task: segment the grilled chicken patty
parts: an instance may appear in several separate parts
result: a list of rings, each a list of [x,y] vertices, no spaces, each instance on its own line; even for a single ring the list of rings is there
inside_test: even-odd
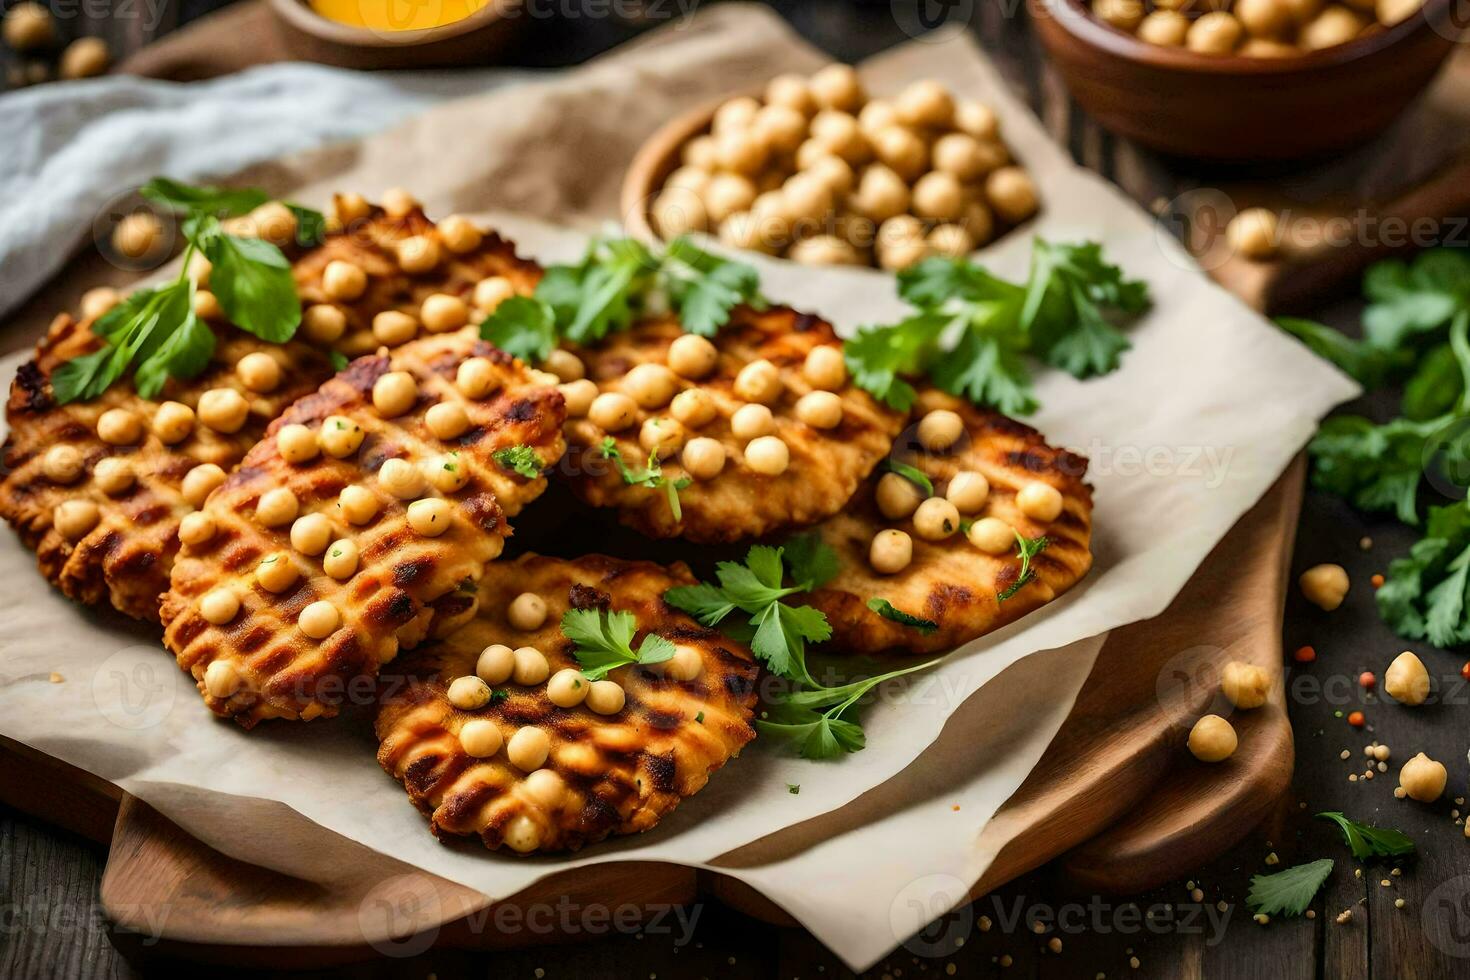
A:
[[[491,564],[479,586],[479,615],[453,635],[401,657],[381,676],[382,702],[376,725],[383,768],[402,783],[438,837],[477,835],[487,846],[520,852],[573,850],[611,835],[647,831],[683,799],[702,789],[711,775],[753,738],[756,666],[748,650],[663,603],[665,590],[696,581],[687,568],[591,555],[571,561],[527,554],[518,560]],[[585,693],[571,687],[578,675],[573,643],[561,631],[562,614],[572,608],[632,613],[639,639],[654,633],[677,644],[676,657],[660,665],[619,667]],[[455,707],[454,682],[474,688],[477,669],[496,691],[484,705]],[[514,674],[507,679],[498,665],[496,645],[516,649]],[[529,619],[511,606],[525,592],[541,601]]]

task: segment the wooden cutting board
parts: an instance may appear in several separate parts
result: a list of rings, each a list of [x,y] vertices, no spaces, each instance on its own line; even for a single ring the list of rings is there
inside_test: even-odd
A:
[[[1131,893],[1180,876],[1233,844],[1259,822],[1290,781],[1294,750],[1280,682],[1280,620],[1305,468],[1298,459],[1259,504],[1239,522],[1162,616],[1113,632],[1067,721],[1031,776],[986,827],[980,843],[1009,841],[973,891],[976,897],[1059,855],[1069,875],[1092,891]],[[0,737],[0,796],[6,803],[111,846],[100,897],[109,916],[120,928],[147,933],[162,920],[162,951],[238,965],[309,967],[437,944],[490,947],[565,940],[556,932],[533,935],[484,928],[487,900],[476,891],[421,872],[314,825],[286,808],[266,803],[289,832],[310,835],[317,863],[293,876],[225,857],[187,834],[140,801],[108,782]],[[669,865],[628,862],[557,874],[500,904],[522,907],[561,899],[612,906],[688,902],[704,894],[774,923],[790,921],[779,909],[733,879]],[[1203,712],[1231,713],[1218,699],[1218,672],[1231,658],[1257,663],[1279,677],[1266,707],[1233,715],[1241,747],[1228,762],[1210,767],[1195,761],[1183,745],[1190,725]]]

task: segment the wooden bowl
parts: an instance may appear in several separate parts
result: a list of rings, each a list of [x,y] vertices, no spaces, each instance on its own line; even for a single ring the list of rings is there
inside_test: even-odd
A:
[[[665,124],[642,145],[625,172],[620,195],[620,209],[625,230],[631,235],[649,240],[662,240],[654,226],[650,210],[654,199],[670,173],[680,165],[682,146],[691,139],[709,130],[716,110],[723,103],[742,94],[760,94],[756,92],[743,92],[730,95],[680,115]]]
[[[343,24],[316,13],[306,0],[269,0],[281,39],[293,58],[353,69],[420,68],[493,63],[530,19],[520,0],[492,0],[466,18],[434,28],[421,30],[383,31]]]
[[[1427,0],[1421,12],[1394,26],[1335,47],[1284,58],[1203,55],[1183,49],[1151,45],[1094,18],[1080,0],[1026,0],[1036,31],[1075,100],[1107,129],[1161,151],[1179,156],[1235,163],[1293,160],[1319,156],[1364,142],[1385,128],[1429,82],[1453,47],[1456,32],[1450,25],[1450,0]]]

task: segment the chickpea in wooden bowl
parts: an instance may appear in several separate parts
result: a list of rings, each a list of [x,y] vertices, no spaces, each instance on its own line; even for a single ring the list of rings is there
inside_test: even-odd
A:
[[[1426,87],[1452,49],[1458,34],[1448,0],[1027,0],[1037,34],[1076,101],[1108,129],[1159,150],[1180,156],[1236,163],[1257,163],[1319,157],[1361,143],[1380,132]]]
[[[771,80],[760,95],[742,95],[674,120],[645,145],[630,168],[623,187],[623,211],[630,231],[668,240],[688,232],[709,232],[726,244],[811,265],[866,265],[897,271],[934,254],[963,256],[1029,219],[1039,207],[1037,187],[1003,142],[995,112],[980,102],[957,98],[935,80],[915,81],[892,98],[869,97],[853,67],[837,63],[809,77],[783,75]]]

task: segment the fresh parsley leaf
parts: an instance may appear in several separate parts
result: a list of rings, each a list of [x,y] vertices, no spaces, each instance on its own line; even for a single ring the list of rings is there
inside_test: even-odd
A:
[[[1033,242],[1033,255],[1021,323],[1029,338],[1032,350],[1044,361],[1082,379],[1111,372],[1119,366],[1121,354],[1131,346],[1110,320],[1111,316],[1137,316],[1152,305],[1145,283],[1126,279],[1120,268],[1105,261],[1100,243],[1054,244],[1037,237]]]
[[[1391,561],[1384,583],[1374,594],[1381,615],[1387,625],[1404,638],[1429,641],[1437,646],[1449,648],[1470,642],[1470,616],[1465,615],[1470,599],[1470,502],[1462,501],[1447,506],[1430,508],[1424,537],[1413,545],[1408,556]]]
[[[555,311],[546,301],[531,297],[516,296],[505,299],[480,326],[481,337],[511,355],[529,363],[539,363],[545,360],[557,346]]]
[[[800,784],[792,784],[788,783],[787,786],[788,792],[792,795],[798,795],[801,789]]]
[[[1413,421],[1427,421],[1452,413],[1465,396],[1465,383],[1461,365],[1452,345],[1445,343],[1435,346],[1425,353],[1404,386],[1401,410],[1403,417]]]
[[[172,212],[209,214],[219,218],[243,214],[268,202],[271,198],[262,191],[252,188],[223,188],[211,186],[191,186],[163,177],[155,177],[139,189],[139,193],[148,200]]]
[[[774,705],[765,717],[754,722],[757,730],[770,739],[795,747],[802,757],[814,760],[828,760],[863,749],[865,745],[865,735],[860,725],[830,713],[821,713],[809,708],[786,705]]]
[[[1334,869],[1333,859],[1322,859],[1305,864],[1292,867],[1273,875],[1257,875],[1252,877],[1247,903],[1254,912],[1265,914],[1282,914],[1289,917],[1301,915],[1308,907],[1317,892]]]
[[[1361,861],[1373,857],[1400,857],[1415,853],[1415,842],[1400,831],[1362,824],[1345,817],[1342,812],[1319,812],[1316,817],[1329,820],[1337,824],[1354,857]]]
[[[182,276],[164,286],[136,291],[95,325],[105,331],[106,347],[61,364],[51,375],[53,393],[59,404],[98,397],[132,368],[136,368],[135,384],[145,397],[157,395],[168,375],[191,377],[203,371],[215,346],[214,334],[196,320],[192,310],[193,282]]]
[[[759,275],[752,266],[722,258],[700,249],[686,236],[680,236],[668,245],[663,258],[661,272],[673,306],[679,311],[684,331],[711,337],[729,320],[730,312],[740,303],[759,308],[765,304],[759,293]]]
[[[319,246],[326,238],[326,218],[321,212],[296,204],[287,202],[286,206],[296,219],[296,244],[304,249]]]
[[[1275,321],[1278,326],[1300,341],[1314,353],[1333,364],[1368,389],[1377,388],[1413,364],[1413,355],[1409,350],[1380,348],[1365,341],[1352,339],[1333,327],[1306,319],[1291,317],[1278,317]]]
[[[986,405],[1008,415],[1023,415],[1033,413],[1038,406],[1032,387],[1030,374],[1017,350],[1000,337],[972,332],[966,333],[950,357],[943,359],[931,369],[931,378],[943,390],[979,405]]]
[[[643,468],[637,469],[628,466],[624,460],[614,438],[607,435],[599,447],[602,457],[613,460],[625,484],[632,486],[643,486],[652,489],[662,489],[666,494],[672,515],[676,521],[682,520],[682,509],[678,493],[689,486],[693,480],[689,476],[670,481],[665,477],[656,450],[651,451]]]
[[[598,609],[569,609],[562,618],[561,631],[575,644],[574,654],[584,675],[590,680],[602,680],[611,670],[632,664],[655,664],[669,660],[675,652],[675,645],[666,638],[649,632],[635,652],[631,644],[637,629],[636,617],[628,611],[609,612]]]
[[[1364,331],[1368,341],[1379,348],[1393,349],[1434,336],[1459,312],[1470,308],[1470,253],[1463,249],[1439,248],[1422,252],[1410,263],[1392,259],[1371,266],[1364,278],[1364,292],[1370,302],[1363,315]]]
[[[289,261],[275,245],[260,239],[240,237],[224,233],[215,220],[209,219],[199,224],[195,243],[212,264],[210,286],[231,323],[264,340],[281,344],[292,338],[301,320],[301,306]]]
[[[813,532],[788,539],[783,546],[783,556],[792,580],[804,591],[812,591],[831,581],[839,571],[840,560],[837,554],[818,533]]]
[[[526,479],[535,479],[541,476],[544,464],[532,446],[522,444],[496,449],[491,455],[499,465]]]
[[[948,318],[932,314],[918,314],[889,327],[873,326],[861,328],[857,335],[844,343],[844,359],[854,384],[897,411],[909,411],[917,396],[915,389],[902,376],[919,374],[926,368],[941,335],[950,322]]]
[[[487,704],[492,706],[508,700],[510,695],[508,690],[502,688],[492,690]]]
[[[910,465],[889,458],[880,463],[880,469],[887,472],[892,472],[906,479],[924,491],[926,497],[934,496],[934,488],[931,480],[924,472]]]
[[[880,616],[904,626],[915,629],[923,635],[929,635],[938,630],[938,624],[931,620],[917,617],[896,608],[888,600],[878,597],[872,597],[867,602],[867,607]]]
[[[999,601],[1005,601],[1013,596],[1030,581],[1034,574],[1032,559],[1048,546],[1049,540],[1044,536],[1028,539],[1015,531],[1018,547],[1018,556],[1021,562],[1018,574],[1014,582],[996,595]]]
[[[188,378],[195,377],[208,367],[216,346],[216,337],[210,328],[195,315],[192,306],[193,289],[192,282],[187,290],[178,290],[182,297],[173,299],[172,304],[175,308],[165,311],[164,316],[174,317],[179,324],[158,346],[155,350],[138,364],[134,372],[134,386],[139,395],[151,400],[161,392],[169,377]]]

